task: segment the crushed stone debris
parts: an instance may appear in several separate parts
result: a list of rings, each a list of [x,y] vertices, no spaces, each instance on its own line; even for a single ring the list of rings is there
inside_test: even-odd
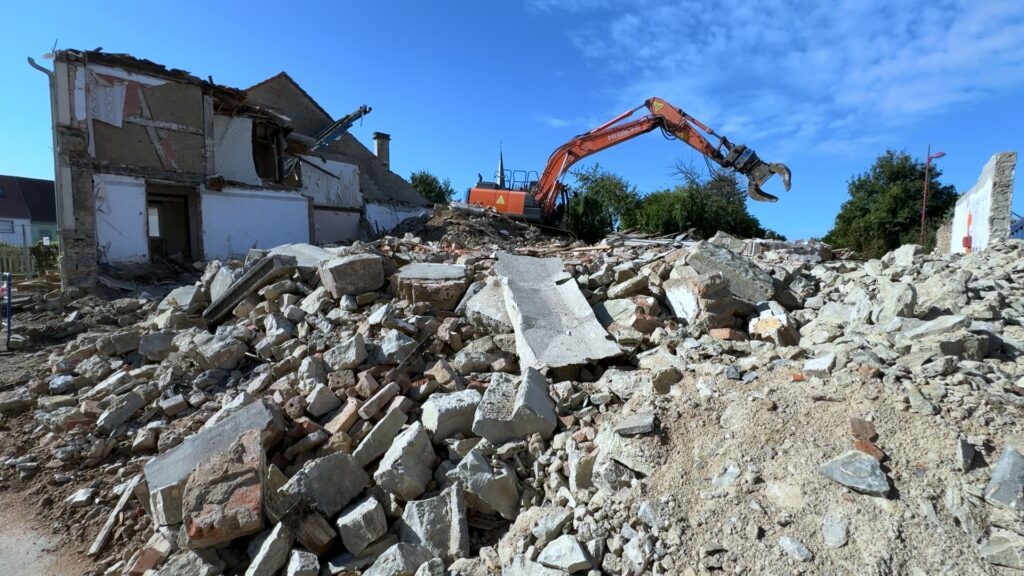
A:
[[[935,256],[907,247],[866,263],[820,244],[736,239],[722,233],[708,241],[617,234],[592,247],[486,212],[455,206],[405,224],[394,236],[337,247],[290,246],[180,270],[157,284],[108,280],[98,294],[35,295],[19,301],[20,350],[6,353],[0,373],[0,482],[31,495],[65,542],[93,553],[89,575],[128,574],[658,574],[751,573],[994,574],[1004,568],[1023,569],[1024,419],[1024,242],[1007,240],[966,256]],[[527,267],[497,265],[525,255],[541,259],[553,283],[538,282]],[[547,327],[523,310],[565,313]]]

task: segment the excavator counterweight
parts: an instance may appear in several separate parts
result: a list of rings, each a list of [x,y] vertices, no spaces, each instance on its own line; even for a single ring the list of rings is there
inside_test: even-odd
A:
[[[488,206],[501,213],[530,220],[551,220],[557,212],[556,207],[565,190],[560,180],[575,163],[585,157],[659,128],[668,136],[681,140],[721,167],[735,170],[748,178],[748,195],[756,201],[775,202],[779,198],[762,190],[761,186],[774,175],[779,175],[787,192],[791,184],[791,172],[785,164],[763,162],[754,150],[740,144],[734,144],[724,137],[717,135],[711,128],[660,98],[654,97],[586,133],[578,136],[559,147],[549,158],[544,170],[536,181],[506,187],[502,176],[497,183],[481,181],[467,192],[467,203]],[[637,120],[624,121],[642,108],[648,108],[649,114]],[[709,138],[717,139],[717,145],[712,144]]]

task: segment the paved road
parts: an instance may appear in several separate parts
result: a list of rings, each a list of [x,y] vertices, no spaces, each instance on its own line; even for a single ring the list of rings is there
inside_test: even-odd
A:
[[[54,549],[59,543],[57,538],[51,535],[35,522],[31,505],[24,502],[20,494],[0,493],[0,575],[7,576],[80,576],[87,568],[86,562],[77,560],[73,551]]]

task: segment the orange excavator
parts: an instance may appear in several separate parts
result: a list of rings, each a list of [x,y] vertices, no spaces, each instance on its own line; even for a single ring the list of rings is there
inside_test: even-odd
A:
[[[786,165],[779,163],[766,163],[759,158],[755,151],[741,144],[734,144],[724,137],[715,133],[711,128],[660,98],[653,97],[636,107],[581,135],[575,137],[558,148],[550,157],[542,173],[515,171],[506,180],[506,172],[500,162],[496,182],[485,182],[479,176],[477,184],[467,192],[467,203],[491,207],[500,213],[533,221],[546,221],[557,220],[559,200],[566,201],[566,188],[560,180],[576,162],[588,156],[659,128],[667,137],[681,140],[721,167],[733,169],[748,178],[748,195],[756,201],[775,202],[778,198],[763,191],[760,187],[774,174],[780,175],[786,190],[790,190],[791,172]],[[650,113],[639,119],[622,122],[642,108],[647,108]],[[712,144],[709,138],[718,140],[717,146]]]

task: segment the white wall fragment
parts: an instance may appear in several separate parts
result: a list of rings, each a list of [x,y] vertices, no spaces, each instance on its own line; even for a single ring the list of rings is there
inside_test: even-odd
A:
[[[113,264],[143,263],[149,261],[148,234],[146,224],[146,200],[145,183],[142,179],[110,174],[95,174],[93,178],[96,212],[96,233],[100,261]]]
[[[244,117],[232,117],[220,115],[214,115],[214,157],[215,171],[227,180],[252,185],[261,185],[261,180],[256,171],[253,156],[252,119]]]
[[[251,190],[239,188],[226,188],[221,191],[201,191],[201,202],[204,256],[208,259],[223,259],[243,256],[252,248],[270,248],[284,244],[309,242],[309,215],[308,200],[300,194],[285,191]]]

